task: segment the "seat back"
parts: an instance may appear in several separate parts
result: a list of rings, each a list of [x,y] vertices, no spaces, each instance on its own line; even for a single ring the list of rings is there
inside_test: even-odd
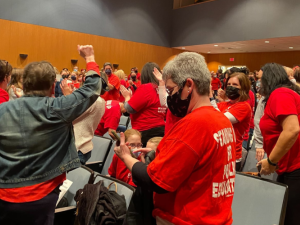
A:
[[[239,173],[237,173],[235,183],[235,190],[233,202],[232,206],[233,220],[233,225],[240,225],[267,224],[274,225],[272,224],[282,225],[284,222],[285,212],[287,201],[287,186],[276,182],[260,178]]]
[[[113,157],[114,153],[114,149],[116,142],[114,141],[112,145],[110,151],[109,149],[108,155],[105,162],[104,163],[103,168],[101,174],[104,175],[108,175],[108,170],[111,164]]]
[[[96,183],[100,181],[101,180],[103,180],[105,188],[106,187],[108,187],[112,182],[116,182],[117,186],[117,192],[119,195],[123,195],[125,196],[126,204],[126,208],[128,209],[129,204],[131,200],[133,194],[135,190],[135,188],[126,183],[111,177],[109,177],[96,173],[98,174],[94,174],[97,176],[94,183]],[[115,190],[115,186],[113,185],[111,185],[110,190]]]
[[[94,172],[87,169],[85,168],[87,167],[81,167],[67,173],[67,179],[72,181],[73,183],[70,187],[69,189],[64,196],[65,197],[67,198],[69,205],[70,206],[76,206],[76,201],[75,203],[74,197],[76,193],[79,189],[83,189],[84,186],[89,182],[91,175],[94,176]]]
[[[119,125],[125,126],[127,128],[130,121],[130,117],[127,117],[122,115],[120,119]]]
[[[95,162],[100,163],[103,165],[105,163],[108,153],[111,148],[112,144],[112,140],[108,138],[98,136],[94,136],[92,140],[94,147],[91,154],[91,158],[88,160],[86,164],[88,165],[90,164],[94,164]]]

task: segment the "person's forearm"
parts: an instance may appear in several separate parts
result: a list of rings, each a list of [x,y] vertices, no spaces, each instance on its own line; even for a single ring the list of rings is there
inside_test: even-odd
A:
[[[107,85],[108,85],[109,90],[113,90],[115,87],[112,85],[108,83]]]
[[[274,163],[278,163],[283,156],[290,150],[296,141],[298,137],[299,133],[298,132],[294,132],[288,131],[283,130],[280,135],[277,142],[270,155],[269,154],[269,159]]]
[[[126,166],[131,173],[134,164],[140,161],[138,161],[138,160],[134,158],[129,155],[126,155],[123,159],[123,161]]]

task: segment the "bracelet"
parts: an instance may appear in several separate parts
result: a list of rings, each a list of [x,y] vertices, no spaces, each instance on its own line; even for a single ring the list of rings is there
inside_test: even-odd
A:
[[[273,163],[268,157],[267,159],[268,163],[273,166],[277,166],[277,163]]]

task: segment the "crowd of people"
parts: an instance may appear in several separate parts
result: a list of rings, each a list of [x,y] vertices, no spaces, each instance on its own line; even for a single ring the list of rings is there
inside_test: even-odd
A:
[[[150,61],[144,65],[140,74],[137,67],[133,67],[128,75],[122,70],[115,69],[111,63],[105,62],[100,69],[95,59],[93,46],[78,46],[78,52],[86,60],[86,68],[80,70],[76,65],[71,71],[64,67],[60,73],[47,61],[29,63],[24,69],[13,68],[9,62],[0,59],[0,224],[52,224],[60,186],[66,178],[66,172],[85,164],[90,159],[93,146],[92,139],[94,135],[102,136],[107,133],[115,141],[115,132],[120,132],[120,145],[115,147],[115,153],[107,174],[131,185],[142,193],[149,193],[153,208],[152,215],[154,219],[143,224],[233,224],[231,206],[234,194],[235,172],[243,169],[243,158],[242,151],[250,151],[252,140],[256,151],[257,164],[261,166],[260,173],[267,175],[277,172],[278,181],[289,186],[289,194],[286,212],[285,224],[290,225],[298,224],[297,213],[300,206],[300,149],[299,126],[300,104],[300,67],[289,68],[275,63],[268,63],[258,71],[250,72],[247,67],[233,67],[225,71],[210,72],[203,56],[197,53],[187,52],[180,54],[166,64],[162,71],[156,63]],[[128,129],[118,126],[122,115],[130,117],[132,128]]]

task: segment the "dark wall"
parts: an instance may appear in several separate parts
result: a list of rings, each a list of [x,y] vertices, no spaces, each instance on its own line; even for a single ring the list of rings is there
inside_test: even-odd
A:
[[[161,46],[170,47],[171,37],[171,20],[173,0],[0,0],[0,18],[3,19],[27,23],[44,26],[68,30],[114,38],[155,45]]]
[[[173,10],[172,21],[172,47],[204,44],[238,41],[280,37],[296,36],[300,35],[300,0],[216,0],[214,1],[205,3],[189,7]]]

